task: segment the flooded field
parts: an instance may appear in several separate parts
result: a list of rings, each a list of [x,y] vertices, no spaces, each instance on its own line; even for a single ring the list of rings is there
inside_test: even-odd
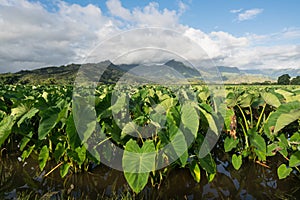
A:
[[[202,171],[200,184],[195,182],[188,169],[172,169],[160,186],[153,187],[149,182],[142,192],[137,195],[133,193],[127,184],[122,172],[111,169],[103,165],[95,166],[91,171],[69,175],[65,179],[60,178],[58,170],[54,170],[51,174],[45,177],[46,173],[50,171],[56,164],[52,162],[41,174],[39,170],[38,163],[33,159],[29,159],[24,163],[18,161],[18,156],[2,156],[0,167],[0,198],[3,199],[109,199],[299,199],[300,195],[300,179],[294,174],[283,180],[278,180],[276,169],[284,161],[277,157],[273,157],[269,160],[271,165],[269,169],[253,162],[245,162],[240,170],[236,171],[226,160],[227,154],[222,153],[216,154],[217,158],[217,173],[215,179],[209,184],[203,171]]]

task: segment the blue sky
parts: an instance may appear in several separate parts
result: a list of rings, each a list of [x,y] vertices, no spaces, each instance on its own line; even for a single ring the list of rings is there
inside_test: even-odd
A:
[[[187,7],[185,12],[180,17],[180,23],[209,32],[219,30],[229,32],[237,36],[241,36],[246,33],[267,34],[281,31],[288,28],[300,27],[299,13],[300,5],[300,0],[231,0],[227,1],[217,0],[189,0],[181,1],[177,0],[173,1],[167,0],[154,0],[159,4],[159,8],[162,9],[166,8],[172,10],[177,10],[180,2],[184,3]],[[258,14],[254,19],[241,22],[237,21],[237,13],[232,13],[229,11],[242,9],[242,11],[253,9],[263,9],[262,13]],[[105,0],[64,0],[71,4],[79,4],[83,6],[90,4],[99,6],[104,13],[109,14]],[[122,6],[131,10],[137,7],[144,7],[152,1],[140,0],[122,0]],[[50,8],[53,8],[53,1],[45,0],[41,0],[42,3]]]
[[[155,0],[151,1],[141,0],[14,0],[0,0],[0,72],[15,71],[22,69],[31,69],[43,66],[68,64],[74,62],[81,62],[96,45],[107,39],[112,35],[136,28],[147,27],[157,27],[168,28],[179,32],[197,42],[218,65],[235,66],[241,68],[300,68],[300,20],[299,12],[300,0],[188,0]]]

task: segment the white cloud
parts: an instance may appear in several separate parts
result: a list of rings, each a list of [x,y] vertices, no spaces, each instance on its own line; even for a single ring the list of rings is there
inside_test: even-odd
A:
[[[240,8],[242,9],[236,9],[230,10],[230,13],[235,13],[233,14],[238,13],[239,13],[244,9]]]
[[[202,48],[217,65],[234,66],[242,68],[251,68],[268,67],[273,68],[300,67],[300,45],[294,42],[284,43],[289,40],[300,40],[300,32],[298,28],[288,29],[269,35],[261,35],[247,34],[241,38],[223,31],[216,31],[209,33],[179,23],[180,14],[187,8],[179,5],[178,10],[161,9],[158,3],[150,3],[144,7],[130,9],[124,8],[119,0],[108,0],[107,5],[110,15],[104,14],[100,8],[93,5],[81,6],[77,4],[70,4],[60,1],[56,4],[57,10],[49,12],[42,4],[24,0],[0,0],[0,72],[17,71],[23,69],[31,69],[43,66],[60,65],[74,62],[78,63],[82,62],[92,49],[108,38],[123,31],[144,27],[160,27],[165,28],[166,32],[158,28],[159,32],[149,34],[148,30],[139,29],[126,38],[119,37],[120,41],[113,43],[108,43],[106,48],[101,49],[101,59],[114,59],[116,55],[121,55],[129,51],[127,59],[122,59],[131,62],[141,62],[146,59],[145,55],[154,57],[157,61],[171,58],[171,54],[147,51],[130,55],[130,50],[137,48],[141,43],[146,47],[157,46],[168,49],[180,49],[177,53],[185,58],[195,60],[201,60],[205,55],[193,50],[193,48],[189,49],[189,45],[178,37],[178,33],[189,38]],[[241,18],[245,20],[255,16],[257,12],[245,11],[239,14],[245,14]],[[172,35],[168,29],[178,32]]]
[[[131,12],[128,9],[124,8],[119,0],[108,0],[106,3],[107,6],[112,15],[119,17],[126,20],[131,20],[132,18]]]
[[[187,4],[186,4],[181,1],[178,2],[179,12],[178,10],[179,15],[181,15],[186,12],[187,9],[189,8]]]
[[[263,12],[263,9],[259,9],[257,8],[255,9],[245,10],[244,12],[240,13],[239,12],[238,19],[240,21],[242,21],[254,19],[257,15]]]

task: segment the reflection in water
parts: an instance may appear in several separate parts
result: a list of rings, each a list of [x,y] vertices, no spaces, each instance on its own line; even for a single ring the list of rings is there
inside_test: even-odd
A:
[[[56,170],[46,178],[44,178],[45,172],[40,173],[37,162],[33,160],[29,160],[24,164],[18,161],[16,155],[9,158],[2,158],[0,165],[0,199],[16,199],[16,196],[23,192],[34,194],[34,197],[48,199],[64,199],[68,198],[75,199],[92,199],[115,198],[121,198],[127,196],[137,199],[296,199],[300,197],[300,179],[293,175],[283,180],[278,180],[276,171],[278,166],[284,161],[277,157],[270,158],[270,169],[261,166],[250,161],[243,164],[240,170],[236,171],[226,160],[228,155],[222,152],[214,153],[217,158],[217,168],[218,172],[214,180],[209,184],[205,178],[205,174],[202,170],[201,181],[199,184],[195,182],[190,174],[188,169],[175,169],[169,173],[162,184],[159,189],[152,187],[150,183],[140,194],[134,195],[129,188],[122,173],[104,166],[100,166],[96,167],[90,172],[71,175],[62,180],[59,176],[59,171]],[[45,171],[49,171],[54,165],[48,164]]]

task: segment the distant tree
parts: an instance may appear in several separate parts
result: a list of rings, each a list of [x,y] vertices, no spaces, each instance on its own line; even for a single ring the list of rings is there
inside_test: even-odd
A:
[[[289,85],[290,83],[290,79],[291,77],[287,74],[283,74],[285,75],[280,75],[282,76],[278,77],[277,83],[280,85]]]
[[[298,76],[296,77],[291,80],[291,84],[294,85],[300,85],[300,76]]]

